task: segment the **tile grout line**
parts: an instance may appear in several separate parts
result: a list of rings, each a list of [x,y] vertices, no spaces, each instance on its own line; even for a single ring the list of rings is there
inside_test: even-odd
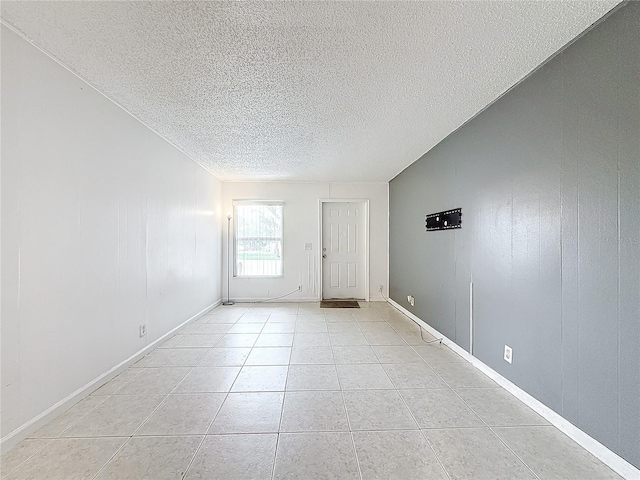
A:
[[[169,397],[171,393],[175,391],[175,390],[206,356],[209,353],[207,352],[191,369],[178,383],[153,410],[140,424],[129,437],[127,441],[119,448],[109,460],[110,461],[106,462],[93,479],[95,480],[104,470],[120,451],[122,451],[135,435],[146,423],[160,408]],[[174,367],[174,368],[179,366],[169,366],[169,368]],[[212,347],[208,350],[210,351],[214,348]],[[201,442],[205,439],[203,435],[203,439]],[[157,349],[152,350],[156,351]],[[184,475],[181,477],[184,478]],[[186,469],[185,472],[186,475]]]
[[[418,422],[413,413],[406,402],[400,391],[396,387],[396,391],[401,399],[405,407],[412,417],[418,428],[422,436],[426,441],[434,455],[439,465],[440,465],[448,479],[451,480],[451,476],[445,467],[443,463],[430,440],[420,426],[419,422]],[[409,345],[412,351],[414,351],[422,360],[434,373],[437,377],[441,379],[449,389],[453,390],[442,378],[438,373],[433,370],[426,360],[414,349],[412,345]],[[391,324],[391,327],[397,334],[397,330]],[[405,343],[407,343],[405,339]]]
[[[420,427],[419,423],[411,410],[408,406],[404,398],[395,384],[392,379],[390,379],[394,387],[395,391],[401,400],[407,411],[408,411],[417,427],[418,430],[429,446],[435,457],[438,463],[449,480],[452,478],[442,462],[434,447]],[[427,363],[413,348],[414,347],[408,344],[408,343],[389,322],[385,318],[385,323],[391,326],[391,327],[405,343],[408,346],[421,358],[422,362]],[[377,358],[379,358],[374,349],[372,349]],[[426,365],[431,368],[429,364]],[[437,375],[435,371],[433,372]]]
[[[440,465],[448,479],[451,480],[451,476],[445,467],[439,456],[435,450],[431,442],[426,435],[422,430],[419,423],[412,412],[401,393],[397,389],[396,391],[404,405],[407,410],[410,414],[415,423],[418,428],[418,430],[422,436],[426,441],[434,455],[439,465]]]
[[[451,388],[447,382],[445,382],[451,389],[461,400],[482,422],[498,439],[529,471],[533,474],[535,478],[540,479],[536,472],[499,436],[494,430],[493,427],[489,426],[471,407],[471,406],[465,402],[455,389]],[[530,425],[509,425],[511,426],[495,426],[500,428],[511,427],[509,428],[525,427]],[[400,313],[403,317],[408,318],[404,313],[399,311],[396,307],[392,305],[393,308]],[[490,387],[459,387],[462,388],[492,388]],[[501,386],[497,385],[496,389],[505,389]],[[443,362],[441,363],[458,363],[460,362]],[[464,363],[469,364],[469,362],[464,359]],[[549,426],[557,428],[552,424],[548,424]],[[523,403],[517,398],[518,403]],[[545,426],[543,425],[531,425],[532,426]],[[417,326],[422,329],[420,325]],[[439,377],[440,375],[436,372]],[[425,360],[425,362],[430,363]],[[440,377],[443,381],[442,377]]]
[[[246,362],[246,358],[237,374],[225,395],[224,399],[223,399],[210,422],[204,435],[182,476],[182,479],[185,479],[187,475],[203,445],[216,418],[230,394],[231,390],[244,366]],[[203,361],[206,355],[198,362],[198,365]],[[253,346],[247,356],[247,359],[253,349]],[[233,324],[234,325],[238,324],[239,319]],[[223,339],[220,339],[216,344],[220,342]],[[239,317],[241,318],[244,313]],[[212,351],[215,346],[210,350]]]
[[[434,370],[430,363],[415,350],[415,345],[411,345],[411,349],[422,358],[423,362],[427,364],[427,365],[436,375],[464,404],[497,438],[503,443],[499,436],[495,433],[479,415],[464,400],[455,390],[438,372]],[[420,431],[433,451],[440,464],[449,478],[451,478],[447,470],[442,463],[433,445],[429,439],[424,431],[421,428]],[[535,477],[539,480],[539,478],[527,464],[523,462],[521,458],[516,455],[516,458],[521,461],[524,466],[531,471]],[[405,401],[401,394],[399,395],[405,403],[408,409],[409,408]],[[409,411],[413,417],[413,414],[410,409]],[[403,314],[409,321],[410,319]],[[425,345],[430,345],[425,342],[424,341]],[[515,454],[509,447],[510,451]],[[419,324],[418,328],[422,328]]]
[[[533,474],[536,479],[540,480],[540,478],[532,468],[508,445],[506,443],[475,411],[459,394],[438,372],[433,369],[430,363],[416,352],[431,369],[467,407],[485,426],[526,468]],[[424,345],[430,345],[426,341]],[[448,363],[459,363],[457,362],[445,362]],[[418,328],[423,328],[419,324]],[[409,320],[404,314],[401,314]],[[416,349],[411,346],[414,351]],[[499,384],[497,388],[501,388]],[[427,441],[431,444],[427,437]],[[426,434],[423,433],[426,439]]]
[[[331,341],[331,337],[329,334],[329,342],[334,362],[334,366],[338,380],[340,390],[340,394],[343,401],[343,407],[345,411],[345,414],[349,431],[348,433],[351,440],[352,446],[360,480],[363,480],[362,470],[360,464],[356,447],[349,415],[344,394],[344,391],[338,370],[337,365],[335,362],[335,356],[333,348],[333,342]]]
[[[131,435],[124,435],[127,439],[116,451],[92,478],[95,479],[98,477],[117,455],[118,453],[122,451],[140,429],[161,406],[165,402],[169,396],[186,377],[190,373],[195,369],[194,365],[189,372],[178,383],[159,403],[148,416],[147,415],[144,419],[134,431]],[[125,386],[143,373],[143,371],[152,368],[176,368],[176,366],[161,366],[157,367],[148,367],[140,368],[140,373],[124,385],[118,389],[111,395],[108,397],[112,397],[116,395],[117,391],[121,390]],[[122,437],[117,435],[112,436],[99,436],[79,437],[82,438],[107,438]],[[132,394],[133,396],[137,394]],[[152,350],[156,351],[157,349]]]
[[[201,436],[203,437],[202,438],[197,447],[186,468],[181,476],[181,480],[185,478],[195,459],[200,450],[202,445],[204,442],[206,438],[206,434]]]
[[[201,449],[203,444],[207,437],[212,425],[220,411],[224,403],[228,397],[229,393],[227,392],[223,400],[220,404],[208,426],[205,433],[202,437],[202,439],[199,444],[194,453],[181,478],[183,479],[186,478],[187,474]]]
[[[175,437],[198,436],[193,434],[151,435],[137,435],[143,426],[149,421],[150,417],[157,413],[171,395],[176,396],[181,394],[177,390],[179,386],[183,384],[187,377],[193,373],[197,368],[203,364],[205,358],[215,349],[228,332],[215,342],[214,347],[205,347],[207,350],[203,357],[198,360],[184,376],[159,403],[149,415],[148,414],[131,435],[114,435],[98,436],[76,437],[59,437],[65,432],[72,428],[110,398],[116,398],[123,395],[118,395],[118,392],[134,381],[146,370],[153,370],[165,368],[174,368],[181,367],[181,365],[163,365],[139,368],[130,367],[131,370],[138,371],[136,376],[126,381],[112,393],[108,395],[94,395],[103,398],[101,402],[94,406],[83,415],[71,423],[53,438],[41,437],[29,437],[33,440],[41,440],[46,441],[45,445],[32,454],[9,472],[9,476],[21,468],[34,457],[40,454],[54,440],[75,439],[73,438],[96,439],[120,437],[126,439],[123,443],[98,471],[92,478],[96,479],[99,475],[103,474],[105,470],[113,461],[127,446],[131,441],[134,436],[143,437]],[[499,441],[510,452],[533,474],[535,478],[541,479],[536,473],[502,438],[494,429],[503,427],[510,428],[526,427],[527,425],[520,424],[516,425],[497,425],[491,426],[481,418],[475,411],[447,381],[435,370],[433,365],[425,358],[420,355],[416,350],[419,345],[412,345],[408,343],[412,340],[409,336],[413,332],[407,332],[406,334],[409,341],[400,333],[402,326],[400,321],[405,319],[410,322],[409,318],[402,314],[403,319],[394,320],[394,325],[380,316],[383,322],[359,322],[355,315],[351,314],[351,316],[357,326],[358,331],[364,336],[363,323],[367,325],[372,323],[388,325],[402,340],[404,345],[398,346],[404,348],[407,346],[421,358],[420,364],[426,364],[429,368],[462,402]],[[229,388],[225,393],[224,398],[218,407],[213,417],[210,422],[206,432],[202,437],[193,455],[182,476],[184,480],[198,455],[200,453],[207,436],[212,436],[217,434],[210,433],[212,426],[221,410],[238,378],[243,368],[247,366],[247,360],[251,354],[258,348],[256,344],[258,340],[256,339],[249,351],[245,360],[243,360]],[[333,358],[333,366],[337,376],[340,392],[342,398],[351,441],[360,478],[362,480],[363,476],[357,449],[355,442],[355,433],[352,428],[346,402],[345,392],[338,370],[339,365],[336,363],[334,347],[331,335],[329,331],[326,314],[322,312],[327,326],[327,332],[331,354]],[[297,312],[294,323],[293,340],[291,346],[291,353],[289,357],[283,392],[283,402],[281,408],[274,454],[273,465],[271,471],[271,478],[275,479],[277,455],[283,421],[285,402],[289,384],[291,363],[296,333],[299,326],[298,319],[300,314]],[[447,476],[451,478],[435,450],[434,446],[427,437],[426,432],[428,428],[422,429],[418,423],[396,383],[390,379],[394,390],[399,397],[412,418],[433,452],[438,462]],[[384,368],[384,364],[381,363],[379,354],[371,347],[381,346],[385,345],[371,345],[368,339],[365,337],[368,347],[374,352],[374,357],[378,359],[378,363],[371,363],[380,365]],[[258,338],[263,334],[269,319],[273,313],[266,315],[267,320],[262,325],[258,334]],[[502,389],[499,385],[495,387],[461,387],[459,388]],[[233,325],[237,325],[244,314],[251,312],[251,309],[247,309]],[[365,431],[390,431],[383,429],[362,430]],[[469,362],[460,362],[452,361],[443,363],[460,363],[464,364]],[[127,396],[144,395],[143,393],[134,393]],[[181,347],[177,345],[171,348],[179,350]],[[367,331],[375,333],[377,329],[369,330],[367,327]],[[331,322],[338,323],[351,324],[351,322]],[[186,394],[197,393],[200,392],[182,392]],[[251,392],[263,392],[260,390],[251,390]],[[256,434],[269,433],[271,432],[256,432]],[[314,433],[320,433],[326,431],[318,430]],[[459,429],[463,429],[466,427],[453,427]],[[183,347],[186,348],[202,348],[200,347]],[[159,346],[152,351],[159,350]],[[282,322],[282,324],[286,324],[290,322]],[[548,428],[554,428],[550,424]],[[399,429],[398,432],[407,429]],[[298,332],[301,333],[312,333],[310,332]],[[204,393],[215,393],[213,392],[201,392]],[[325,432],[332,432],[330,429]],[[249,391],[241,393],[251,393]],[[382,314],[376,311],[378,315]],[[312,344],[308,347],[314,347]],[[316,363],[310,363],[311,366]],[[221,433],[220,435],[229,435]]]
[[[0,475],[2,475],[2,478],[8,478],[11,474],[15,472],[32,458],[36,455],[42,452],[55,438],[50,438],[44,439],[33,439],[36,440],[46,440],[47,442],[43,447],[39,449],[35,452],[30,455],[23,461],[15,467],[5,475],[0,468]]]
[[[65,428],[54,437],[28,437],[28,439],[47,439],[51,440],[54,439],[67,438],[71,437],[61,437],[62,434],[71,428],[83,419],[92,412],[99,406],[106,401],[109,397],[114,396],[113,395],[102,396],[104,397],[103,401],[93,407],[86,413],[76,420],[71,423],[70,425]],[[125,386],[124,385],[116,390],[117,391]],[[57,417],[50,422],[51,422],[60,417]],[[91,395],[84,397],[87,398],[91,396]],[[68,411],[72,409],[66,410]]]
[[[221,409],[228,396],[229,392],[227,392],[223,400],[218,407],[203,436],[183,474],[181,479],[185,478],[195,459],[201,448],[214,421]],[[186,378],[190,374],[201,364],[209,353],[214,349],[217,344],[221,342],[225,334],[222,335],[222,336],[196,364],[174,388],[171,392],[172,394]],[[165,402],[169,395],[167,396],[156,409],[152,414]],[[141,426],[133,433],[135,434],[149,418],[148,416]],[[230,389],[237,378],[241,370],[236,375]],[[233,325],[237,324],[237,319],[236,321]]]
[[[102,385],[80,401],[83,401],[91,397],[102,399],[102,401],[94,406],[81,416],[72,422],[53,437],[29,437],[24,440],[29,440],[42,441],[46,442],[42,447],[30,455],[23,461],[10,471],[8,476],[14,473],[56,440],[80,439],[91,440],[96,440],[106,438],[126,438],[124,442],[104,464],[92,478],[96,479],[107,466],[120,451],[130,442],[133,437],[139,430],[166,400],[170,394],[165,394],[164,397],[148,416],[147,415],[144,419],[131,435],[102,435],[76,436],[62,437],[63,434],[81,421],[109,399],[116,397],[143,395],[144,394],[136,394],[118,395],[117,393],[127,385],[135,380],[146,370],[165,368],[182,367],[175,365],[162,365],[154,367],[137,367],[131,366],[105,384]],[[110,394],[106,395],[92,395],[99,389],[123,375],[127,371],[137,371],[136,375],[127,381]],[[184,379],[204,358],[206,354],[191,369],[177,385],[181,384]],[[50,421],[47,425],[51,423],[78,404],[76,404]],[[160,348],[160,344],[155,348],[146,354],[145,357]],[[208,347],[209,351],[213,350],[213,347]],[[171,392],[175,391],[176,385]],[[159,396],[164,394],[153,394]]]
[[[103,465],[98,471],[92,478],[92,480],[94,480],[98,478],[98,477],[105,469],[117,455],[117,454],[123,450],[126,445],[130,442],[133,437],[129,436],[126,440],[113,454]],[[90,438],[106,438],[104,437],[87,437]]]
[[[438,373],[434,371],[441,379],[451,390],[464,404],[485,426],[517,459],[533,474],[536,479],[540,480],[540,478],[527,463],[524,462],[500,437],[475,411],[459,394],[452,386],[441,377]],[[464,388],[463,386],[458,388]]]
[[[152,411],[149,415],[148,414],[133,432],[131,435],[124,435],[127,439],[116,451],[109,459],[99,470],[93,478],[95,480],[105,469],[117,455],[118,453],[122,451],[140,429],[161,406],[167,399],[169,397],[170,393],[169,394],[165,394],[165,396]],[[139,374],[117,390],[111,395],[108,397],[114,397],[116,392],[120,390],[130,382],[134,380],[142,374],[144,370],[152,367],[142,367]],[[106,438],[103,436],[92,436],[86,438]],[[155,349],[148,353],[145,357],[158,350],[157,346]],[[194,365],[189,372],[185,376],[189,374],[195,367]],[[169,368],[174,367],[178,367],[176,366],[169,366]],[[177,386],[170,391],[174,391]],[[195,364],[197,365],[202,359]],[[156,368],[163,368],[161,367],[154,367]],[[183,381],[181,380],[178,385]]]
[[[273,462],[271,474],[271,480],[275,480],[275,475],[277,456],[278,447],[280,443],[280,438],[282,421],[284,409],[286,398],[286,391],[288,383],[290,367],[291,367],[291,356],[293,355],[293,351],[295,339],[295,333],[297,326],[298,320],[298,314],[296,314],[296,319],[294,325],[294,337],[292,341],[291,352],[289,358],[289,362],[287,366],[287,375],[285,381],[283,396],[283,401],[281,409],[279,422],[278,429],[276,433],[277,437],[276,442],[276,446],[274,450]]]

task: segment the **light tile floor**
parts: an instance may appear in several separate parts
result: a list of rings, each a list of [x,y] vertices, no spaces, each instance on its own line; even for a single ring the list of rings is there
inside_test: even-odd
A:
[[[387,303],[372,303],[353,310],[321,310],[318,304],[293,304],[220,306],[182,330],[138,362],[1,457],[2,479],[72,480],[77,479],[157,480],[170,479],[465,479],[569,479],[584,480],[618,478],[615,473],[444,345],[423,343],[418,326]]]

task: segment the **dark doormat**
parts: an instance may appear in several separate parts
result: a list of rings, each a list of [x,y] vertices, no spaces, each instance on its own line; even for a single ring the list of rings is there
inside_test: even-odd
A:
[[[319,308],[360,308],[358,302],[354,300],[322,300]]]

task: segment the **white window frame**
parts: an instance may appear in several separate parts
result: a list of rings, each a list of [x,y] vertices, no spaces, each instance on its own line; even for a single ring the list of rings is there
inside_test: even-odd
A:
[[[233,277],[239,279],[258,279],[283,278],[285,266],[284,257],[285,246],[284,237],[284,201],[278,200],[250,199],[232,200],[233,208]],[[281,252],[280,252],[282,267],[281,275],[238,275],[237,268],[238,261],[237,234],[237,222],[238,216],[236,206],[245,206],[247,205],[281,206],[283,211],[282,218],[282,225]]]

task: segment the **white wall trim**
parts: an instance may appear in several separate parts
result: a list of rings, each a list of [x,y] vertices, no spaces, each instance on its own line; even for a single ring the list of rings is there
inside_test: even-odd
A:
[[[317,303],[319,300],[315,297],[302,297],[286,298],[275,299],[274,298],[272,302],[269,298],[238,297],[234,297],[234,301],[238,304],[247,303],[257,303],[255,302],[265,303],[265,305],[276,303]]]
[[[551,409],[520,388],[475,357],[470,354],[461,347],[419,318],[391,299],[387,299],[389,303],[431,334],[437,338],[442,338],[442,342],[479,370],[501,386],[555,426],[561,431],[620,475],[629,480],[635,480],[640,479],[640,470],[638,469]]]
[[[386,280],[386,284],[383,288],[383,291],[385,287],[387,289],[386,296],[388,298],[390,297],[390,293],[389,289],[390,285],[390,229],[391,231],[390,224],[390,182],[387,182],[387,240],[387,251]],[[386,299],[383,292],[379,292],[379,296],[381,296],[384,302]]]
[[[109,381],[148,353],[170,336],[190,324],[221,303],[220,299],[202,310],[148,345],[138,351],[125,360],[111,368],[111,369],[95,378],[35,417],[28,421],[5,436],[1,440],[0,450],[3,454],[25,439],[52,420]]]

